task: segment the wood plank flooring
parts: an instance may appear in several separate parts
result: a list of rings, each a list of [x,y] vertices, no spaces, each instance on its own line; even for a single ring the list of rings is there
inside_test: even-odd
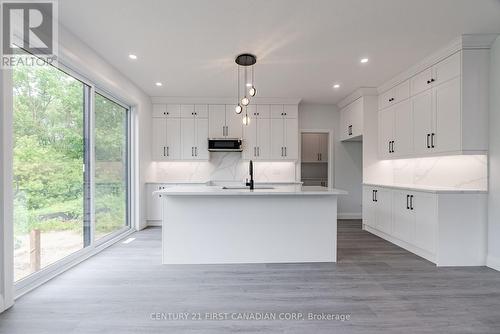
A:
[[[12,334],[77,333],[242,333],[500,333],[500,273],[485,267],[436,268],[433,264],[362,230],[358,221],[343,221],[339,223],[338,244],[339,263],[295,264],[204,265],[196,266],[161,266],[161,236],[159,228],[150,228],[134,234],[136,240],[128,244],[117,244],[19,299],[14,307],[0,316],[0,333]],[[349,320],[231,320],[243,313],[256,316],[266,314],[278,317],[294,314],[336,314],[349,316]],[[228,312],[230,320],[207,320],[204,313]],[[190,320],[167,320],[168,313],[189,312]],[[191,313],[200,313],[202,320],[191,319]],[[159,320],[153,320],[151,314],[165,317]]]

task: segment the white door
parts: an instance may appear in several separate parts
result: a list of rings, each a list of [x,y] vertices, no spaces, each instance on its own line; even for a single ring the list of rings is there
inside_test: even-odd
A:
[[[433,254],[435,254],[436,250],[437,224],[437,200],[436,195],[428,193],[415,193],[413,201],[413,205],[416,219],[415,228],[415,245],[420,248]]]
[[[320,135],[316,133],[302,133],[301,138],[301,162],[316,162],[320,161],[319,144],[320,146]]]
[[[377,209],[376,226],[377,229],[385,233],[390,235],[392,231],[392,191],[390,190],[379,188],[376,193],[376,205],[375,203]]]
[[[234,110],[234,105],[226,105],[226,136],[229,138],[242,138],[243,126],[242,120],[244,111],[242,114],[236,114]]]
[[[209,105],[209,138],[221,138],[225,137],[226,130],[225,129],[226,123],[225,114],[226,116],[225,105]]]
[[[166,118],[157,118],[155,117],[151,119],[153,123],[152,130],[153,134],[152,139],[152,156],[153,160],[157,161],[166,160],[166,133],[167,127],[166,122]]]
[[[391,147],[390,143],[394,138],[394,106],[389,108],[379,111],[378,117],[379,131],[379,154],[380,158],[389,158],[393,155],[390,153]]]
[[[257,158],[257,122],[254,118],[249,125],[243,127],[243,159],[249,160]],[[253,116],[253,111],[252,114]]]
[[[408,155],[413,153],[413,129],[412,118],[411,105],[409,99],[395,105],[394,130],[394,141],[395,141],[393,149],[395,156],[403,156]]]
[[[285,140],[284,144],[285,150],[285,159],[292,160],[298,160],[298,119],[296,118],[290,119],[288,118],[283,121],[285,121],[285,132],[284,136]]]
[[[376,228],[375,219],[376,219],[375,215],[374,200],[373,188],[367,187],[363,187],[363,199],[362,216],[363,224],[367,225],[373,228]]]
[[[180,118],[171,118],[166,120],[166,153],[167,159],[172,160],[177,160],[181,159],[181,124]]]
[[[352,103],[350,114],[351,126],[352,126],[351,130],[352,134],[351,136],[354,137],[359,136],[363,134],[363,98],[359,98],[359,99]]]
[[[271,137],[270,120],[269,118],[261,118],[261,115],[259,115],[256,120],[257,125],[256,129],[257,147],[257,151],[258,159],[265,160],[269,159],[271,157],[270,146]]]
[[[435,101],[435,134],[432,143],[436,152],[444,152],[461,150],[461,82],[460,77],[458,77],[435,87],[434,91]]]
[[[412,107],[413,127],[413,134],[414,152],[418,154],[426,153],[431,151],[431,135],[433,132],[433,99],[433,95],[432,90],[428,90],[418,95],[411,98]]]
[[[189,118],[191,119],[185,118],[187,119],[181,119],[181,124],[182,146],[182,159],[186,159],[190,160],[195,158],[194,153],[195,148],[196,144],[195,139],[195,123],[194,118]]]
[[[195,133],[196,137],[195,138],[196,142],[194,146],[195,146],[195,158],[199,160],[208,160],[209,156],[208,147],[208,119],[204,118],[199,118],[195,117],[195,128],[196,126]]]
[[[284,159],[284,120],[281,116],[281,118],[275,118],[270,120],[271,130],[271,139],[270,143],[271,149],[271,159],[278,160]]]
[[[411,200],[411,194],[406,191],[401,191],[393,190],[393,235],[397,238],[401,240],[409,243],[412,241],[412,237],[414,233],[414,212],[411,208],[410,204]]]

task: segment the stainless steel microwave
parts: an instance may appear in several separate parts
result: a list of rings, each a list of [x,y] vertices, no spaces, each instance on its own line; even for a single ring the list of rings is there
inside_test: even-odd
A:
[[[213,139],[208,139],[208,151],[215,152],[241,152],[242,150],[242,141],[241,139],[231,138],[211,138]]]

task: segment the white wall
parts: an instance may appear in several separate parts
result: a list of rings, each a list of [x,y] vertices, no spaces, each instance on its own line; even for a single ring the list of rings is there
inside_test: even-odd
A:
[[[490,75],[490,131],[489,162],[490,166],[489,183],[489,200],[488,249],[487,265],[500,271],[500,37],[498,37],[492,47],[491,52]]]
[[[312,130],[329,130],[333,133],[334,151],[334,165],[330,166],[331,170],[331,175],[334,175],[334,187],[348,191],[348,196],[340,196],[338,206],[338,214],[340,218],[361,218],[362,189],[362,142],[340,142],[339,136],[340,114],[337,106],[333,105],[307,104],[299,104],[299,129]]]
[[[150,140],[150,122],[152,111],[152,105],[150,97],[116,69],[74,35],[62,27],[59,27],[59,57],[64,65],[68,66],[83,76],[89,79],[101,88],[117,98],[130,105],[136,122],[136,127],[134,130],[136,142],[135,152],[138,158],[134,162],[136,165],[136,173],[137,181],[132,190],[132,195],[135,201],[140,203],[138,209],[134,214],[136,223],[135,228],[140,229],[145,228],[145,211],[146,205],[145,198],[145,187],[146,171],[149,166],[151,161]]]

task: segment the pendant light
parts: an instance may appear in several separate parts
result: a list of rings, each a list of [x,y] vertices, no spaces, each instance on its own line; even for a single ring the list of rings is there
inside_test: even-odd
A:
[[[245,107],[245,114],[243,118],[243,124],[248,125],[250,122],[250,117],[248,116],[247,107],[250,103],[250,97],[254,97],[256,95],[256,91],[254,83],[254,66],[256,63],[256,57],[251,54],[241,54],[236,57],[235,61],[238,66],[237,70],[238,70],[237,76],[238,80],[237,86],[238,90],[238,102],[235,108],[236,114],[241,114]],[[240,72],[241,70],[245,71],[243,76],[244,82],[241,86],[241,77]],[[251,83],[248,82],[248,73],[250,67],[251,73]],[[243,97],[240,96],[241,91],[240,87],[244,87],[243,92]]]

